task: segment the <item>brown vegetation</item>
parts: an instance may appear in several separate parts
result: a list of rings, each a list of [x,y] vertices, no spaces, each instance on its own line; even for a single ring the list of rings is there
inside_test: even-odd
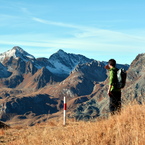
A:
[[[145,143],[145,105],[131,105],[127,107],[126,107],[122,110],[121,114],[117,114],[113,116],[110,116],[108,119],[104,120],[97,120],[94,122],[85,122],[81,121],[79,122],[71,120],[68,120],[68,122],[66,126],[62,126],[62,121],[58,120],[52,120],[46,123],[44,123],[38,124],[32,127],[17,127],[2,131],[1,129],[0,132],[0,143],[8,145],[65,145],[120,145],[144,145]]]

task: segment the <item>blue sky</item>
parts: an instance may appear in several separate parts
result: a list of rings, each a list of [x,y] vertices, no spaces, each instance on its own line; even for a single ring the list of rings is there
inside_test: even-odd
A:
[[[0,53],[4,52],[10,49],[14,46],[19,46],[28,52],[36,57],[48,57],[52,54],[61,49],[69,53],[73,53],[85,55],[87,57],[102,61],[107,61],[111,58],[115,58],[118,63],[126,63],[130,64],[135,57],[140,53],[145,53],[145,0],[122,0],[118,1],[114,0],[101,0],[103,1],[95,0],[12,0],[0,0]]]

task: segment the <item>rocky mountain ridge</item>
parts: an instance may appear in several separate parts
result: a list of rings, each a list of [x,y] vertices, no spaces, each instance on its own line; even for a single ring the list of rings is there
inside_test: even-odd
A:
[[[145,60],[145,52],[144,54],[140,54],[134,59],[129,68],[127,72],[127,83],[125,87],[125,88],[122,89],[122,104],[125,105],[126,105],[131,102],[135,102],[141,104],[143,104],[145,101]],[[109,98],[106,92],[107,92],[108,86],[108,82],[107,80],[103,83],[104,85],[100,90],[93,94],[92,93],[92,98],[85,102],[80,104],[79,106],[75,108],[73,117],[74,117],[79,120],[84,119],[84,120],[88,120],[99,116],[107,116],[109,112]]]
[[[51,55],[50,58],[36,58],[32,55],[28,53],[21,48],[17,46],[6,52],[0,54],[0,68],[1,66],[0,75],[0,90],[1,88],[0,96],[1,96],[0,100],[1,120],[6,121],[16,117],[25,119],[31,115],[32,117],[47,114],[53,114],[59,112],[63,107],[63,96],[66,95],[69,107],[71,113],[75,108],[77,111],[77,106],[89,100],[95,96],[97,96],[97,98],[100,102],[97,95],[105,85],[104,81],[105,81],[107,77],[107,73],[104,67],[106,64],[106,62],[102,62],[87,58],[85,56],[81,55],[67,53],[61,50]],[[128,69],[129,65],[124,65],[118,64],[117,66],[118,68],[122,67]],[[96,110],[97,115],[102,114],[102,113],[98,107]],[[41,111],[35,109],[33,109],[39,107]],[[105,106],[106,101],[103,101]],[[45,106],[47,107],[41,107],[41,105]],[[40,99],[42,101],[36,101]],[[51,101],[54,103],[49,103]],[[89,109],[93,107],[88,107]],[[29,105],[29,101],[31,102]]]

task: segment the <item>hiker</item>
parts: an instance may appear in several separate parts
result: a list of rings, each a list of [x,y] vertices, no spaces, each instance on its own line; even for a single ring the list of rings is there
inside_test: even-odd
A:
[[[110,111],[112,115],[117,111],[120,112],[121,108],[121,89],[116,87],[117,81],[117,73],[118,69],[116,67],[116,61],[114,59],[110,59],[108,63],[109,64],[104,67],[108,70],[109,70],[109,86],[107,94],[109,95],[110,99],[110,106],[109,104]]]

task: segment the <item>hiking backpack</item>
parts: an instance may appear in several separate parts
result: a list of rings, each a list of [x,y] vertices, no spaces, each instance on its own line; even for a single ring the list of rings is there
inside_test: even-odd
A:
[[[124,88],[125,84],[126,84],[126,80],[127,74],[125,70],[126,69],[120,68],[117,72],[117,84],[116,85],[118,89]]]

